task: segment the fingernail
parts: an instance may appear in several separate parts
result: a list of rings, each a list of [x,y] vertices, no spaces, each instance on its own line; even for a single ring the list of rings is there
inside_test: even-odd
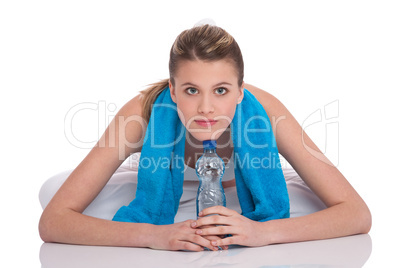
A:
[[[220,249],[218,247],[214,247],[214,251],[215,249],[216,251]]]
[[[197,229],[196,234],[202,234],[202,230],[198,230]]]
[[[196,222],[192,222],[191,225],[193,227],[195,227],[196,226]]]
[[[199,212],[199,216],[202,216],[204,214],[201,212]]]
[[[212,241],[212,245],[215,246],[217,245],[217,242],[216,241]]]

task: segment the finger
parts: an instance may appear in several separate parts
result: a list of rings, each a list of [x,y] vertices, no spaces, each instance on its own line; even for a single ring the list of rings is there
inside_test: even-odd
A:
[[[197,229],[195,232],[196,234],[204,236],[208,236],[213,235],[218,236],[222,236],[236,233],[234,230],[234,228],[230,226],[226,226],[220,225],[222,226],[218,226],[204,229]]]
[[[212,224],[214,225],[204,225],[198,228],[200,228],[201,229],[214,227],[217,225]]]
[[[193,229],[196,228],[208,228],[216,226],[212,224],[213,225],[207,225],[197,226],[197,221],[193,221],[190,225]]]
[[[220,239],[215,241],[211,241],[211,245],[215,246],[216,247],[221,247],[228,246],[234,244],[239,244],[237,243],[236,242],[236,236],[232,236],[222,239]]]
[[[210,241],[214,241],[219,240],[224,238],[224,236],[220,237],[221,236],[210,235],[206,236],[205,235],[201,236],[208,240]]]
[[[193,235],[190,237],[190,241],[203,247],[205,247],[213,251],[219,250],[218,249],[218,248],[212,245],[211,246],[210,240],[207,239],[201,236],[197,235]]]
[[[216,215],[213,215],[211,216],[200,218],[196,221],[194,221],[191,225],[192,228],[204,228],[208,226],[208,229],[212,224],[212,226],[221,225],[231,225],[231,221],[228,217]]]
[[[219,214],[223,216],[232,216],[238,214],[236,211],[229,209],[223,206],[215,206],[204,209],[199,214],[200,218],[201,217],[213,214]]]
[[[225,237],[225,236],[220,237],[218,236],[202,236],[205,238],[209,240],[210,241],[214,241],[219,240]],[[222,250],[226,250],[230,247],[228,246],[216,246],[215,249],[215,250],[217,249]]]
[[[198,251],[204,251],[204,247],[198,245],[190,242],[184,241],[178,241],[176,246],[177,248],[177,250],[181,250]]]

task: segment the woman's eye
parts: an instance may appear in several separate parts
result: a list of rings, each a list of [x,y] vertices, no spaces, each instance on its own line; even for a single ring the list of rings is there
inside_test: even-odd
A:
[[[188,93],[192,95],[192,94],[196,94],[197,93],[197,89],[193,88],[188,88],[186,89],[187,93]]]
[[[217,90],[216,88],[216,93],[220,95],[222,95],[226,93],[227,91],[227,89],[225,88],[218,88]]]

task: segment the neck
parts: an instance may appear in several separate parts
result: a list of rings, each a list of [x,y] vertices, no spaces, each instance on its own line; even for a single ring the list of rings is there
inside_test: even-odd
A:
[[[193,168],[195,167],[195,163],[199,157],[203,154],[204,150],[202,141],[195,139],[188,131],[186,135],[185,156],[185,160],[187,165]],[[230,127],[228,127],[217,140],[217,146],[216,150],[217,154],[221,157],[226,164],[229,160],[232,154],[233,148],[233,143],[231,139],[230,131]]]
[[[231,140],[230,129],[230,125],[221,135],[217,140],[217,145],[216,150],[218,151],[229,148],[229,147],[233,147],[233,144]],[[187,132],[187,135],[186,148],[190,147],[192,150],[197,151],[203,151],[203,141],[200,141],[193,137],[190,132]]]

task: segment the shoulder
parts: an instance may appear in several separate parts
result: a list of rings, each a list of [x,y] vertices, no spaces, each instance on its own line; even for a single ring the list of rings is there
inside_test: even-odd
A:
[[[287,114],[288,112],[283,104],[274,96],[268,92],[264,90],[250,84],[245,84],[245,89],[247,89],[250,93],[254,95],[264,108],[270,118],[276,116],[274,117],[278,117]]]
[[[261,89],[251,85],[245,83],[245,88],[250,91],[250,93],[254,95],[264,108],[270,120],[274,134],[278,147],[279,152],[289,160],[288,158],[297,151],[291,146],[296,141],[301,140],[302,136],[302,131],[300,126],[293,116],[281,101],[271,94]]]
[[[143,99],[141,94],[139,94],[137,95],[125,103],[121,109],[119,110],[118,115],[126,117],[133,116],[138,116],[142,118],[143,118]]]
[[[257,98],[260,102],[262,101],[264,102],[268,101],[272,101],[276,98],[273,95],[257,87],[250,84],[245,84],[244,87]]]
[[[141,149],[147,126],[147,122],[143,117],[142,107],[143,107],[141,95],[137,95],[130,100],[118,111],[108,129],[108,131],[114,132],[116,133],[110,133],[116,140],[117,138],[119,144],[123,144],[126,148],[126,152],[132,153],[140,151]]]

